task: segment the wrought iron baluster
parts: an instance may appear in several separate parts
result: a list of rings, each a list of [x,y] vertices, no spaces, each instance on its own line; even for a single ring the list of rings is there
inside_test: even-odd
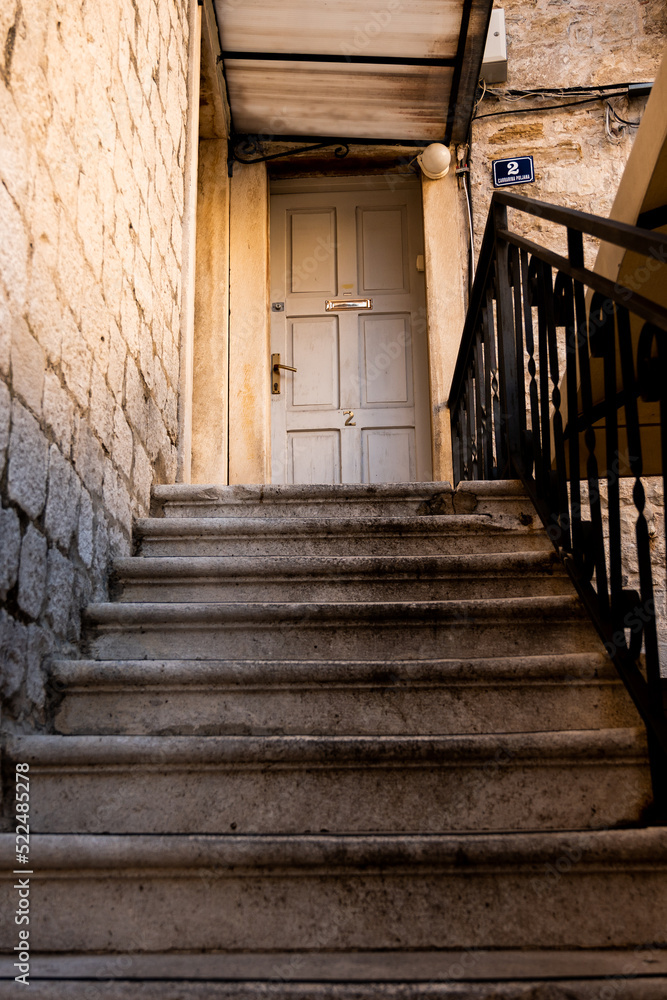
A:
[[[605,547],[600,495],[598,465],[596,453],[596,437],[593,425],[593,402],[589,348],[588,325],[586,321],[586,312],[584,290],[580,281],[574,280],[574,289],[577,355],[579,366],[581,403],[584,425],[584,441],[587,449],[586,470],[589,494],[590,525],[579,541],[582,553],[579,557],[579,564],[587,578],[592,577],[593,565],[595,569],[597,594],[603,613],[608,614],[608,592]],[[568,228],[568,246],[570,262],[577,268],[584,268],[583,235]],[[613,327],[610,337],[614,342]]]
[[[500,365],[501,427],[504,460],[502,474],[506,476],[522,472],[521,441],[521,433],[519,411],[517,365],[514,329],[513,299],[509,281],[509,245],[498,233],[507,230],[507,209],[499,203],[493,208],[496,237],[496,267],[498,354]]]
[[[487,308],[483,307],[481,311],[481,321],[483,360],[483,389],[485,405],[484,420],[484,443],[483,441],[485,475],[490,479],[495,478],[496,472],[494,465],[493,438],[493,409],[491,371],[491,360],[490,331]]]
[[[514,315],[518,410],[519,429],[521,445],[522,462],[526,476],[532,474],[533,461],[527,428],[526,411],[524,360],[523,314],[522,303],[521,276],[519,258],[519,252],[515,247],[509,246],[509,265],[510,281],[513,292],[513,307]]]
[[[540,401],[540,426],[542,441],[543,479],[540,490],[541,496],[547,501],[553,513],[556,505],[553,496],[551,465],[550,391],[549,381],[548,339],[547,330],[545,298],[544,294],[545,276],[542,262],[533,257],[530,266],[535,272],[537,288],[539,369]]]
[[[489,370],[490,390],[492,394],[491,406],[492,410],[492,425],[495,459],[494,468],[495,476],[498,476],[502,464],[501,425],[501,405],[500,401],[497,353],[497,343],[492,292],[491,287],[487,285],[484,312],[488,346],[487,363]]]
[[[567,436],[570,483],[569,497],[570,505],[570,521],[572,536],[572,550],[575,555],[582,551],[580,461],[578,422],[577,357],[577,332],[575,324],[574,294],[572,280],[560,271],[556,278],[554,297],[558,312],[557,322],[565,331],[566,390],[567,412]]]
[[[462,441],[463,437],[461,419],[461,403],[459,400],[452,415],[452,457],[455,485],[463,479],[463,466]]]
[[[644,487],[641,478],[643,471],[643,461],[637,401],[638,385],[635,374],[630,321],[627,309],[616,304],[616,314],[618,327],[620,360],[623,379],[624,398],[630,469],[635,478],[633,490],[633,501],[638,514],[636,522],[636,535],[641,594],[644,639],[646,651],[647,677],[652,694],[656,698],[661,697],[661,686],[653,594],[650,545],[648,526],[644,512],[646,499]]]
[[[531,422],[532,447],[534,466],[534,478],[537,483],[541,483],[543,476],[543,471],[538,392],[536,378],[536,365],[534,355],[535,351],[532,310],[532,291],[529,273],[528,251],[522,250],[520,255],[521,263],[525,341],[526,351],[528,355],[529,393]]]
[[[477,330],[475,338],[474,355],[475,387],[475,401],[477,436],[477,448],[478,478],[486,479],[488,474],[485,465],[486,414],[486,403],[485,396],[482,330],[480,325]]]
[[[462,479],[467,481],[471,479],[471,465],[470,454],[471,430],[469,418],[468,381],[466,378],[463,389],[463,393],[461,406],[462,444]]]
[[[470,479],[475,480],[479,479],[478,470],[477,425],[475,399],[474,357],[468,370],[467,381],[466,395],[468,402],[469,429],[470,435]]]
[[[551,399],[554,409],[551,417],[553,430],[555,464],[556,462],[556,484],[552,502],[552,509],[560,534],[559,545],[571,551],[567,483],[567,476],[562,416],[560,408],[561,400],[558,347],[551,268],[546,264],[542,264],[542,285],[541,290],[544,303],[548,346],[549,372],[551,383]]]
[[[607,302],[602,295],[594,294],[591,303],[589,322],[589,334],[592,356],[604,358],[605,435],[607,459],[607,508],[609,520],[609,599],[605,601],[605,608],[615,622],[623,619],[623,534],[621,526],[621,495],[620,482],[621,460],[618,442],[618,410],[616,394],[616,328],[613,315],[608,312]],[[602,602],[607,596],[602,594],[598,572],[597,577],[598,598]],[[594,436],[593,428],[589,425],[585,432]],[[592,407],[592,392],[588,401]]]

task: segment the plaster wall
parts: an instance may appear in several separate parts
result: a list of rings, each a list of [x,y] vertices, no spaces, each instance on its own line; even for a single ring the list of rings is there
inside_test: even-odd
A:
[[[42,661],[52,651],[73,652],[80,635],[80,608],[92,598],[103,598],[110,557],[130,552],[131,517],[148,513],[152,482],[173,482],[176,472],[177,406],[188,49],[190,4],[185,0],[90,0],[80,4],[58,0],[6,0],[0,7],[0,570],[0,683],[7,726],[38,724],[44,703]]]
[[[226,484],[228,480],[229,362],[229,181],[227,173],[227,141],[223,139],[205,139],[199,143],[199,170],[197,190],[197,256],[195,286],[194,377],[192,416],[192,482]]]
[[[250,165],[235,164],[230,189],[230,268],[229,441],[229,484],[270,483],[271,456],[270,437],[270,343],[269,320],[269,190],[266,163]]]
[[[427,300],[433,473],[433,480],[454,482],[451,443],[450,413],[447,404],[462,331],[465,320],[465,282],[468,240],[461,193],[458,180],[453,169],[443,178],[434,181],[422,176],[422,190]]]

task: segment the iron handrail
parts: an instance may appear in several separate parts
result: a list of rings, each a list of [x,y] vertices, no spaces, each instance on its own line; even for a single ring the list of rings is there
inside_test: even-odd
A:
[[[650,295],[651,273],[661,269],[662,287],[667,283],[667,236],[501,190],[493,195],[449,397],[456,482],[462,479],[519,478],[524,485],[647,728],[656,817],[667,821],[667,722],[660,669],[653,581],[656,571],[646,517],[645,471],[652,461],[667,486],[667,309]],[[616,283],[585,266],[583,236],[592,236],[640,257],[633,279],[621,277]],[[508,209],[540,218],[567,230],[566,256],[531,241],[508,225]],[[620,479],[634,479],[635,535],[633,544],[639,570],[637,590],[626,585],[623,560],[627,547],[621,515]],[[646,446],[655,426],[657,404],[660,446]],[[653,406],[649,422],[642,407]]]

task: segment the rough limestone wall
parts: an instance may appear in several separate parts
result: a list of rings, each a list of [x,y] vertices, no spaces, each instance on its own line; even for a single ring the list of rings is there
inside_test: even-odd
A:
[[[488,85],[495,91],[591,86],[652,80],[657,72],[667,38],[667,4],[662,0],[615,0],[612,4],[595,0],[503,0],[495,5],[505,10],[508,63],[508,82]],[[592,213],[608,216],[631,147],[634,130],[626,129],[617,145],[605,136],[605,110],[603,101],[567,110],[527,112],[515,115],[478,118],[472,124],[471,185],[476,248],[478,253],[493,191],[491,160],[518,155],[534,154],[536,182],[511,188],[513,192]],[[566,242],[562,227],[551,228],[537,219],[512,216],[522,232],[557,249],[565,250]],[[529,99],[510,103],[487,96],[478,107],[477,116],[535,105],[541,102]],[[647,98],[615,99],[611,104],[625,120],[640,120]],[[544,105],[565,103],[578,97],[545,98]],[[598,244],[588,241],[588,263],[593,263]]]
[[[614,0],[613,4],[593,0],[503,0],[496,5],[505,9],[508,52],[508,82],[490,85],[494,90],[572,87],[654,80],[667,41],[667,4],[662,0]],[[604,102],[567,110],[492,117],[474,121],[472,129],[471,184],[476,249],[478,254],[492,193],[491,160],[516,155],[534,154],[536,183],[510,189],[519,194],[605,216],[609,214],[636,131],[627,129],[614,144],[606,138]],[[663,569],[665,537],[664,499],[661,479],[644,479],[647,498],[646,513],[651,538],[662,661],[667,668],[667,599]],[[632,499],[632,480],[621,481],[621,498],[626,586],[638,589],[638,570],[634,540],[636,512]],[[509,221],[530,238],[563,253],[566,249],[565,230],[513,212]],[[625,120],[640,120],[647,99],[616,99],[611,104]],[[478,115],[538,103],[534,101],[508,102],[486,97],[478,107]],[[597,240],[585,239],[586,261],[592,267],[597,251]],[[578,99],[565,97],[542,102],[556,104]]]
[[[147,513],[151,483],[175,480],[180,289],[188,27],[186,0],[4,0],[0,7],[0,532],[0,679],[5,726],[23,727],[40,722],[44,704],[43,661],[52,652],[73,652],[80,633],[80,608],[90,600],[104,598],[109,558],[129,552],[132,516]]]

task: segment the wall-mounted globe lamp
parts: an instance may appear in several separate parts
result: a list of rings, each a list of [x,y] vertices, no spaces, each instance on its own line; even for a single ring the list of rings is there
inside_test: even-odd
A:
[[[422,171],[427,178],[432,179],[439,179],[445,176],[449,170],[451,159],[450,151],[444,144],[437,142],[429,145],[417,157],[417,161]]]

